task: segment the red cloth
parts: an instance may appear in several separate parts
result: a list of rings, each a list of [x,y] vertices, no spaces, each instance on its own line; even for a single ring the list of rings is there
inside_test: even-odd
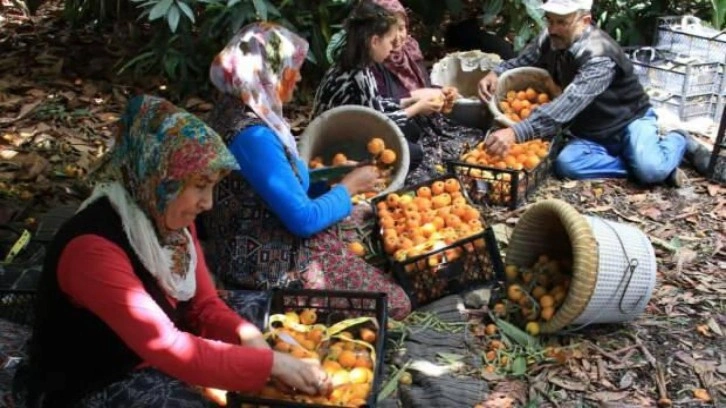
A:
[[[63,250],[58,267],[58,277],[60,288],[73,302],[99,316],[145,362],[141,365],[154,367],[167,374],[193,385],[240,391],[258,391],[270,377],[273,359],[272,351],[240,346],[238,331],[250,323],[241,318],[218,297],[202,254],[202,250],[194,234],[194,240],[199,259],[196,270],[197,288],[191,303],[188,319],[200,333],[202,337],[178,330],[161,308],[145,290],[142,283],[134,274],[129,258],[120,247],[101,237],[87,234],[74,238]],[[175,299],[168,297],[171,304],[175,305]]]

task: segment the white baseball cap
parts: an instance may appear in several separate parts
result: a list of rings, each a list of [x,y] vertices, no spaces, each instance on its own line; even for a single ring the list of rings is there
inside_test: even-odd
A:
[[[567,15],[575,12],[579,10],[589,10],[592,8],[593,0],[549,0],[539,8],[546,12],[558,15]]]

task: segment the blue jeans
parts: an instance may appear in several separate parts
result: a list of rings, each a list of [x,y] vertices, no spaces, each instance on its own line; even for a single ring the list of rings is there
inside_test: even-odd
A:
[[[567,144],[556,159],[555,169],[559,176],[574,179],[605,178],[623,178],[630,175],[642,184],[653,184],[663,182],[680,164],[686,149],[686,138],[678,132],[671,132],[661,138],[658,132],[657,116],[651,107],[641,118],[635,120],[626,127],[621,143],[606,145],[583,139],[576,139]]]

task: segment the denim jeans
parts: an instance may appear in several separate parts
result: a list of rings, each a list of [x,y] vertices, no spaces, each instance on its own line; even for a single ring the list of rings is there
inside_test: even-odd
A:
[[[686,148],[686,138],[678,132],[671,132],[663,137],[659,135],[656,115],[652,107],[644,115],[627,126],[624,132],[621,143],[606,145],[583,139],[575,139],[565,146],[557,158],[555,166],[556,172],[562,177],[574,179],[605,178],[622,178],[631,176],[640,183],[651,184],[663,182],[678,166],[683,158]]]

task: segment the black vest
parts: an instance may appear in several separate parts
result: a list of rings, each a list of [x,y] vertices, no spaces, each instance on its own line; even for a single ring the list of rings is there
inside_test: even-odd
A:
[[[56,407],[70,406],[86,395],[121,379],[142,361],[101,319],[86,309],[74,305],[59,288],[57,276],[57,266],[63,249],[73,238],[86,234],[93,234],[106,239],[122,248],[130,259],[135,274],[143,283],[146,290],[178,327],[184,328],[182,316],[189,302],[180,302],[175,309],[168,301],[163,291],[133,251],[123,229],[121,219],[106,198],[100,198],[63,225],[48,248],[43,271],[39,282],[35,324],[30,346],[28,376],[29,406]]]
[[[551,48],[549,36],[545,37],[540,46],[540,57],[535,66],[545,69],[551,74],[555,82],[563,89],[571,83],[581,67],[592,58],[601,57],[610,57],[616,64],[616,73],[610,86],[593,100],[569,125],[570,131],[576,136],[607,144],[621,142],[623,131],[632,121],[641,117],[650,106],[649,99],[633,70],[633,66],[620,47],[608,34],[596,27],[590,26],[569,50],[556,51]]]

